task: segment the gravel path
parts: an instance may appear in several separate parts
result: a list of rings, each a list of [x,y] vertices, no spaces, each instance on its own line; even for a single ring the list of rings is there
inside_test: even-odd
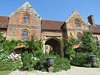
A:
[[[89,68],[79,67],[71,66],[71,69],[67,71],[63,71],[54,73],[43,72],[35,70],[36,71],[28,71],[30,72],[26,71],[21,71],[17,70],[10,73],[9,75],[100,75],[100,68]]]

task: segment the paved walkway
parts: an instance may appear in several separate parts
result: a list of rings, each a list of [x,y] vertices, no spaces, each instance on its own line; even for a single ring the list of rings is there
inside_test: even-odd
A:
[[[43,72],[39,71],[34,70],[36,71],[29,71],[31,72],[25,71],[20,71],[18,70],[14,71],[8,75],[100,75],[100,68],[89,68],[79,67],[71,66],[71,69],[67,71],[63,71],[54,73]]]

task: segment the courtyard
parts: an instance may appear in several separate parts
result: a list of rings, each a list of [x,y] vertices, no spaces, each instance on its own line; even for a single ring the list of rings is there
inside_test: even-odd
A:
[[[7,75],[100,75],[100,68],[89,68],[81,67],[71,66],[71,69],[66,71],[62,70],[61,72],[50,73],[48,72],[42,72],[38,70],[30,71],[21,71],[17,70],[12,72],[9,74]]]

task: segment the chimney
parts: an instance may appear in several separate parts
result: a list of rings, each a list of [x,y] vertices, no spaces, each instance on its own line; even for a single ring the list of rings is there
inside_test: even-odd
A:
[[[96,24],[94,22],[94,20],[93,15],[89,15],[91,16],[88,16],[88,22],[92,25]]]

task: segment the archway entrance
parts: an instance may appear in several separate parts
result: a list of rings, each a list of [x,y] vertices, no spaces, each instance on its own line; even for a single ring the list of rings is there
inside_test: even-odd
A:
[[[48,45],[52,47],[52,52],[53,50],[56,55],[56,53],[62,57],[61,52],[61,43],[57,40],[52,38],[52,39],[47,40],[45,43],[45,45]]]

